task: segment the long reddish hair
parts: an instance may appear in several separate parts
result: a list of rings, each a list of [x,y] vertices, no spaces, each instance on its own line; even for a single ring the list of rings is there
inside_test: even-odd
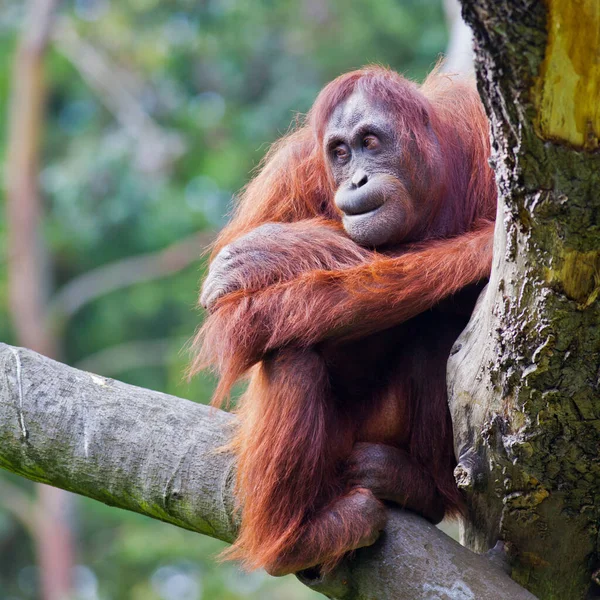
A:
[[[447,207],[447,211],[437,211],[436,217],[444,222],[428,228],[429,233],[435,229],[437,238],[466,232],[477,219],[495,219],[496,192],[493,174],[487,165],[490,149],[488,121],[476,89],[471,80],[432,71],[421,86],[382,66],[373,65],[341,75],[323,88],[305,119],[300,119],[296,129],[273,144],[262,161],[257,176],[243,189],[230,222],[221,232],[213,247],[213,255],[230,242],[266,222],[293,222],[318,216],[339,221],[339,214],[333,204],[334,188],[322,150],[323,134],[334,109],[358,90],[379,103],[396,118],[398,135],[415,143],[422,158],[440,154],[445,162],[444,197],[439,199]],[[425,119],[429,119],[441,146],[439,153],[432,148],[429,138],[419,134],[422,130],[414,126]]]
[[[440,173],[435,196],[429,200],[435,205],[419,240],[455,236],[469,231],[477,221],[494,219],[496,196],[493,174],[487,165],[489,153],[488,123],[473,83],[433,72],[420,87],[384,67],[371,66],[338,77],[322,90],[303,123],[272,146],[255,178],[244,188],[232,218],[215,243],[212,253],[265,222],[293,222],[317,218],[339,222],[340,218],[333,204],[334,187],[323,155],[323,133],[334,108],[358,90],[394,114],[398,133],[427,165],[416,164],[410,155],[398,157],[412,168],[411,177],[420,178],[422,172]],[[335,457],[342,458],[352,445],[350,423],[314,389],[327,388],[327,374],[310,360],[310,349],[294,351],[295,366],[283,367],[288,351],[284,348],[254,367],[249,386],[240,403],[239,429],[234,444],[239,460],[237,492],[242,509],[242,526],[238,540],[226,554],[230,557],[243,559],[250,568],[269,565],[298,542],[303,523],[338,493]],[[256,325],[235,318],[246,313],[231,302],[211,314],[193,343],[198,352],[191,372],[207,367],[215,367],[221,378],[212,403],[220,407],[234,382],[255,365],[257,357],[244,351],[261,332],[255,332]],[[426,422],[416,422],[412,435],[418,446],[432,439]],[[235,301],[250,306],[254,299],[240,292]],[[423,132],[428,126],[434,131],[437,142]],[[436,453],[423,448],[424,456]],[[442,252],[435,260],[443,264]],[[276,322],[286,321],[279,314]]]

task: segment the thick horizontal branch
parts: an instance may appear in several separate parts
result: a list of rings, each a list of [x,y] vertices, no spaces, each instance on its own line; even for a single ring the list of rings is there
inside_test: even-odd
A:
[[[233,418],[226,413],[187,401],[125,384],[71,368],[26,350],[0,345],[0,466],[30,479],[52,485],[230,542],[236,533],[230,517],[231,507],[227,505],[233,460],[229,454],[214,452],[227,442],[226,429]]]
[[[55,486],[230,542],[234,539],[237,525],[233,513],[232,484],[235,465],[232,456],[223,449],[235,420],[231,415],[192,402],[107,379],[68,367],[29,351],[0,344],[0,466],[30,479]],[[439,530],[411,513],[393,510],[385,533],[376,545],[358,552],[327,580],[307,582],[332,598],[355,600],[370,598],[405,600],[441,598],[472,598],[530,600],[535,597],[522,589],[488,559],[466,550]]]

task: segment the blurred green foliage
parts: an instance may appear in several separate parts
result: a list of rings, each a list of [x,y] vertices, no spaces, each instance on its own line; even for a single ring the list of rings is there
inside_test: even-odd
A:
[[[73,0],[62,3],[61,18],[79,35],[74,59],[61,39],[50,49],[46,63],[49,98],[40,178],[45,204],[44,236],[51,258],[52,291],[92,269],[127,257],[162,249],[195,232],[222,226],[233,194],[243,185],[271,142],[288,129],[296,114],[307,111],[322,85],[342,72],[373,62],[385,64],[421,79],[444,48],[447,36],[440,0],[279,0]],[[292,578],[274,580],[261,573],[243,576],[233,565],[216,566],[214,556],[221,546],[216,541],[82,499],[74,523],[78,545],[77,590],[82,599],[176,600],[315,597]],[[200,258],[178,274],[104,294],[77,311],[60,329],[64,360],[132,383],[207,402],[213,383],[209,377],[188,384],[183,376],[187,356],[179,351],[202,317],[194,307],[203,264]],[[0,598],[28,600],[39,597],[33,547],[27,535],[0,505]],[[0,115],[7,115],[14,51],[24,10],[22,0],[3,0],[0,11]],[[7,309],[6,260],[0,260],[0,340],[14,342]],[[85,78],[86,49],[92,49],[108,69],[108,91]],[[0,121],[0,162],[5,161],[7,116]],[[0,247],[6,251],[6,224],[0,218]],[[0,479],[28,489],[28,483],[0,474]],[[5,202],[0,190],[0,210]]]

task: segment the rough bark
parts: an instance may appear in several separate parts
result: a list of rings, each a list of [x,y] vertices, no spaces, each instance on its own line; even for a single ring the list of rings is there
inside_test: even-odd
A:
[[[474,30],[479,88],[492,124],[493,156],[500,193],[493,269],[490,283],[468,327],[455,346],[449,365],[449,387],[459,465],[456,476],[468,495],[471,514],[464,531],[464,543],[480,552],[504,539],[514,578],[544,600],[585,598],[598,562],[600,509],[600,400],[600,305],[597,300],[600,289],[600,155],[597,150],[600,131],[600,71],[597,58],[600,51],[600,4],[596,1],[462,0],[464,16]]]
[[[231,455],[223,449],[235,420],[232,415],[184,400],[117,382],[68,367],[32,352],[0,344],[0,466],[25,477],[53,485],[229,542],[234,539],[237,527],[232,492],[235,464]],[[446,599],[529,600],[535,598],[515,583],[491,560],[468,551],[420,517],[396,509],[392,512],[386,533],[375,546],[358,552],[327,580],[304,582],[332,598],[348,600],[417,600]]]

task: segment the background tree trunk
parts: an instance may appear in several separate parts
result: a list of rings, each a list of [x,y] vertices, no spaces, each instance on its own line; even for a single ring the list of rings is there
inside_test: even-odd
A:
[[[537,2],[530,0],[462,0],[465,17],[474,30],[478,85],[492,124],[493,158],[500,192],[492,278],[468,327],[455,346],[449,365],[449,387],[459,465],[457,479],[469,497],[470,517],[464,529],[463,542],[476,551],[486,550],[502,538],[511,561],[512,576],[544,600],[584,599],[598,561],[600,506],[600,401],[600,303],[600,155],[597,151],[600,131],[600,4],[595,0]]]
[[[40,141],[43,133],[46,94],[43,62],[59,0],[32,0],[28,5],[22,35],[14,64],[8,147],[6,208],[8,228],[8,278],[10,297],[10,315],[18,342],[47,356],[58,357],[58,342],[52,330],[48,316],[48,300],[50,288],[50,258],[41,230],[43,208],[39,192]],[[35,526],[30,529],[35,543],[40,573],[43,600],[64,600],[71,597],[74,551],[70,520],[73,499],[61,489],[38,485]]]
[[[442,71],[450,73],[458,73],[474,75],[473,39],[471,30],[462,17],[461,12],[461,5],[459,0],[444,0],[444,8],[449,31],[449,38],[442,67]]]

